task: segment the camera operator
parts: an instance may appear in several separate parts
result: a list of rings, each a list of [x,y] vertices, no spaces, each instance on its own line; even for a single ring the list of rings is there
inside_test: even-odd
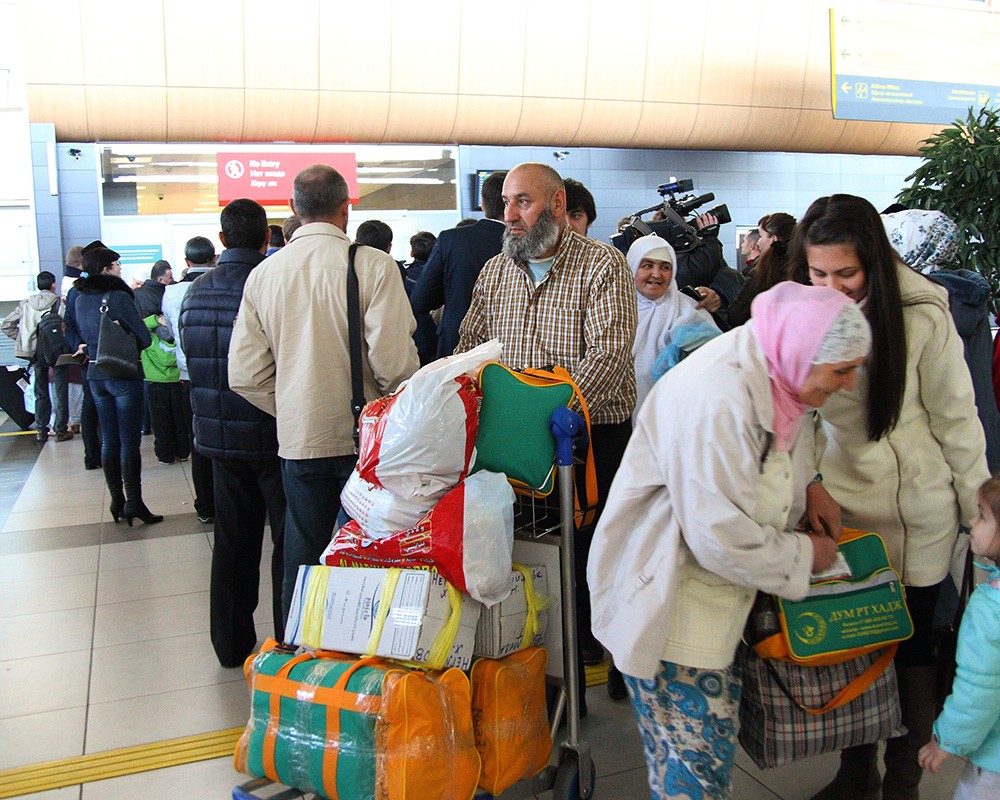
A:
[[[694,248],[685,253],[678,253],[677,280],[679,286],[694,286],[704,299],[698,306],[709,310],[720,329],[724,331],[729,329],[727,313],[729,305],[739,293],[745,279],[725,261],[722,245],[718,237],[719,225],[717,217],[711,212],[694,217],[693,223],[698,233],[698,242]]]

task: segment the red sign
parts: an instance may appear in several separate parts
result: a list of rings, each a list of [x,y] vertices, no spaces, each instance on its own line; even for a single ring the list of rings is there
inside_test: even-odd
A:
[[[325,164],[337,170],[347,180],[351,202],[357,204],[359,197],[357,178],[357,161],[354,153],[289,152],[219,152],[217,156],[218,186],[219,205],[224,205],[235,199],[246,198],[255,200],[263,205],[285,205],[292,196],[294,177],[305,168],[318,164]]]

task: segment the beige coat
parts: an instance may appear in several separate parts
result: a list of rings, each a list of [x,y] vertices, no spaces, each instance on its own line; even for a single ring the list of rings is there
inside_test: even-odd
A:
[[[842,506],[844,525],[874,531],[885,539],[890,558],[907,585],[931,586],[945,577],[959,523],[969,521],[976,510],[976,490],[989,475],[985,458],[985,438],[974,404],[973,386],[963,354],[963,345],[951,318],[946,291],[900,263],[898,267],[907,344],[906,386],[899,422],[889,434],[876,442],[868,442],[865,399],[869,388],[866,367],[859,370],[856,390],[834,394],[819,412],[817,436],[818,469],[830,494]]]
[[[256,406],[276,417],[280,457],[287,459],[312,459],[354,454],[346,300],[347,257],[350,241],[342,230],[327,222],[302,225],[290,243],[256,267],[248,278],[233,331],[229,357],[229,387]],[[362,353],[365,399],[370,400],[392,392],[419,367],[412,334],[416,327],[397,264],[387,254],[369,247],[359,247],[355,265],[359,280],[363,332]]]

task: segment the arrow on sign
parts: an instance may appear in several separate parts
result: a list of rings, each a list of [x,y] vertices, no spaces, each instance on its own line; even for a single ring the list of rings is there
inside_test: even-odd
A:
[[[846,93],[850,93],[852,88],[850,84],[846,82],[844,82],[841,87],[843,92]]]

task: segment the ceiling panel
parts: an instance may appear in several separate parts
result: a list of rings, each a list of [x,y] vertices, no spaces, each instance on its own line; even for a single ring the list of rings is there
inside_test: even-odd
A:
[[[243,135],[244,103],[244,90],[240,88],[216,88],[206,89],[171,87],[166,89],[167,141],[198,141],[205,130],[212,130],[217,141],[239,141]]]
[[[168,86],[199,88],[244,88],[244,34],[243,0],[171,0],[164,7],[164,35],[166,59],[166,80]]]
[[[297,0],[288,6],[292,13],[284,14],[281,8],[266,0],[244,0],[243,56],[246,88],[319,90],[320,14],[320,0]],[[253,129],[266,126],[255,121],[248,120]]]
[[[81,23],[84,68],[83,77],[89,86],[107,86],[164,87],[166,83],[163,0],[145,0],[139,3],[128,0],[100,0],[100,2],[88,2],[82,6]],[[54,39],[48,47],[48,52],[58,59],[58,46],[53,49]],[[126,104],[119,111],[129,111]],[[143,127],[145,123],[138,123],[133,127]]]
[[[407,0],[329,1],[299,0],[284,10],[262,0],[169,0],[132,3],[121,0],[56,0],[23,5],[30,120],[56,123],[57,135],[65,140],[257,140],[452,143],[780,149],[805,151],[913,153],[932,126],[833,120],[829,103],[829,3],[768,0],[712,0],[685,4],[638,0],[627,6],[594,0],[565,4],[513,0],[507,7],[468,0],[443,0],[432,7]],[[125,25],[127,36],[112,32]]]

